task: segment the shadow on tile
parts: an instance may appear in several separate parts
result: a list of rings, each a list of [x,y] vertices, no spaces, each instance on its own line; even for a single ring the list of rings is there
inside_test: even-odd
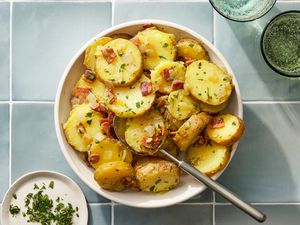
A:
[[[283,11],[287,10],[289,8],[285,4],[281,3],[276,5],[268,14],[260,19],[247,23],[242,23],[227,21],[232,33],[234,34],[234,38],[238,41],[238,45],[241,46],[243,53],[247,58],[249,60],[242,62],[239,66],[235,66],[240,70],[235,72],[246,77],[240,79],[242,82],[242,89],[241,91],[247,94],[243,97],[250,98],[249,100],[267,100],[271,99],[282,100],[298,100],[300,96],[300,79],[293,79],[281,76],[270,68],[265,61],[261,53],[260,45],[261,35],[265,27],[272,18]],[[243,64],[245,64],[246,71],[242,71]],[[243,90],[244,87],[247,90]],[[263,94],[260,97],[259,94]]]
[[[88,205],[88,209],[89,217],[88,224],[91,225],[107,225],[111,224],[111,206],[109,205]]]
[[[286,104],[252,105],[253,104],[244,106],[245,114],[246,132],[230,165],[220,178],[220,182],[246,200],[252,202],[273,202],[300,201],[300,182],[298,173],[300,157],[299,153],[300,143],[299,137],[300,133],[300,121],[299,117],[300,109],[300,104]],[[217,195],[217,200],[224,202],[224,199]]]

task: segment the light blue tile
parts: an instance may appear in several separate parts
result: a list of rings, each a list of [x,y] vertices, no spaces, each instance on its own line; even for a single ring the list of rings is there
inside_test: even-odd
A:
[[[9,98],[9,57],[10,27],[9,28],[10,20],[10,6],[8,2],[0,2],[0,55],[0,81],[1,79],[0,86],[0,100],[8,100]]]
[[[25,173],[36,170],[50,170],[60,172],[69,176],[77,182],[84,192],[86,197],[89,202],[106,202],[108,201],[87,187],[74,172],[70,168],[61,151],[56,138],[53,114],[53,104],[13,104],[12,131],[12,177],[13,181]]]
[[[211,191],[208,189],[206,189],[206,190],[198,195],[197,195],[194,197],[190,198],[187,202],[212,202],[213,200],[213,195],[212,191]]]
[[[274,205],[272,206],[257,206],[257,208],[263,211],[267,215],[267,219],[264,225],[299,225],[300,217],[300,206],[284,206]],[[233,206],[216,206],[216,225],[257,225],[258,223],[254,220]]]
[[[114,20],[116,24],[132,20],[143,19],[160,19],[165,20],[189,27],[205,37],[206,38],[211,41],[212,39],[212,32],[213,28],[212,23],[212,8],[208,2],[137,2],[129,2],[124,1],[120,2],[116,2],[115,7],[115,16]]]
[[[111,206],[109,205],[90,205],[88,206],[89,214],[89,225],[110,225],[111,223]]]
[[[0,104],[0,125],[1,123],[0,130],[0,202],[2,202],[2,199],[9,185],[9,105],[7,104]]]
[[[260,40],[262,31],[271,18],[283,11],[300,8],[300,3],[277,3],[273,9],[265,16],[260,19],[253,22],[246,23],[242,23],[230,21],[215,13],[216,18],[215,39],[216,46],[224,55],[232,67],[238,80],[243,98],[245,100],[299,100],[300,96],[300,79],[292,79],[281,76],[269,68],[262,56],[260,48]]]
[[[243,198],[251,202],[300,202],[300,181],[299,177],[300,165],[300,156],[299,152],[300,148],[300,104],[249,104],[244,106],[244,118],[246,126],[246,132],[230,165],[220,178],[219,182],[231,189]],[[219,201],[223,201],[217,196]]]
[[[13,40],[13,98],[16,100],[53,100],[55,96],[58,83],[61,76],[66,66],[73,56],[81,47],[85,42],[111,25],[111,3],[106,2],[94,3],[63,3],[59,2],[45,3],[23,3],[19,2],[13,4],[13,28],[12,32]]]
[[[115,206],[114,219],[114,224],[117,225],[184,225],[182,224],[191,225],[212,225],[212,205],[177,205],[169,207],[164,208],[150,209],[145,209],[133,208],[119,205]]]

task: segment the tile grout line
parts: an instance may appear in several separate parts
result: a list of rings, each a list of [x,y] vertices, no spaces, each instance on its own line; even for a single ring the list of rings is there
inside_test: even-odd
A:
[[[115,22],[114,20],[115,16],[115,0],[111,0],[111,11],[112,9],[111,13],[112,11],[111,18],[111,26],[114,26]]]
[[[10,39],[9,44],[9,187],[11,186],[12,182],[12,11],[13,3],[11,2],[9,2],[10,6],[10,11],[9,30],[10,34],[9,35]]]
[[[115,204],[112,200],[111,203],[111,225],[114,225],[114,216],[115,218],[114,213],[114,208]]]

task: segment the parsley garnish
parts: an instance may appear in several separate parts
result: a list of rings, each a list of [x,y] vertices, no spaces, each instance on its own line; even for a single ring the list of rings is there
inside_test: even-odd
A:
[[[15,193],[12,195],[14,199],[17,199],[17,195]]]
[[[92,119],[86,121],[90,126],[92,122]]]
[[[169,47],[168,46],[168,43],[164,43],[162,47],[165,48]]]
[[[125,70],[126,64],[121,64],[119,71],[119,72],[123,72]]]
[[[159,58],[162,59],[167,59],[163,56],[159,55]]]
[[[54,187],[54,181],[51,181],[49,184],[49,188],[53,189]]]
[[[89,119],[92,115],[92,112],[88,112],[88,114],[87,112],[85,117],[89,117]]]
[[[188,46],[192,48],[194,47],[194,44],[193,43],[189,43],[189,45]]]
[[[140,102],[136,102],[136,107],[139,108],[140,108]]]
[[[20,212],[20,208],[16,205],[10,205],[9,211],[11,214],[11,215],[15,216],[16,215]]]

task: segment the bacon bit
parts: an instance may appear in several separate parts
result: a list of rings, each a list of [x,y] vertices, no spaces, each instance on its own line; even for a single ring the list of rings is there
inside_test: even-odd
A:
[[[126,177],[122,178],[120,182],[122,182],[120,183],[126,187],[128,187],[135,191],[141,191],[141,190],[138,185],[136,181],[136,180],[131,177]]]
[[[175,80],[172,82],[171,89],[172,91],[180,89],[183,89],[184,86],[184,82],[180,80]]]
[[[85,153],[84,160],[85,162],[88,167],[92,167],[90,163],[88,157],[90,157],[86,154]]]
[[[141,142],[143,147],[147,148],[149,150],[157,150],[162,141],[161,138],[161,136],[154,136],[151,138],[150,138],[146,136],[144,137],[142,137]],[[151,151],[148,153],[151,154]]]
[[[140,40],[138,39],[140,38],[134,37],[130,39],[131,42],[137,46],[140,46],[141,44]]]
[[[88,157],[88,161],[93,164],[98,162],[100,158],[101,157],[97,154],[93,153]]]
[[[85,99],[90,93],[91,92],[91,88],[83,87],[76,87],[73,92],[73,95],[76,97],[81,97]]]
[[[200,135],[199,138],[198,143],[199,145],[203,145],[207,142],[206,141],[203,135]]]
[[[85,81],[89,83],[93,83],[96,78],[96,74],[94,72],[90,70],[86,70],[84,74]]]
[[[152,28],[156,28],[156,26],[151,23],[145,23],[147,24],[143,24],[143,29]]]
[[[174,137],[176,135],[176,131],[170,131],[169,133],[171,137]]]
[[[170,75],[170,73],[171,73],[175,70],[172,68],[167,68],[162,71],[163,78],[167,81],[172,81],[173,80]]]
[[[101,103],[95,108],[93,108],[94,111],[105,114],[105,116],[108,112],[107,108]]]
[[[113,62],[116,57],[116,55],[113,49],[111,48],[104,48],[106,49],[102,49],[101,51],[103,55],[103,56],[109,65],[110,64]]]
[[[195,61],[195,60],[192,59],[187,57],[179,56],[177,59],[177,60],[182,61],[184,62],[184,66],[186,67]]]
[[[149,78],[151,78],[150,75],[151,75],[151,71],[149,70],[145,70],[144,69],[143,74]]]
[[[184,62],[185,67],[189,66],[189,65],[195,61],[196,60],[191,59]]]
[[[115,94],[113,89],[112,88],[108,88],[107,91],[108,96],[109,100],[108,102],[111,104],[113,104],[117,99],[116,95]]]
[[[110,131],[111,125],[110,123],[106,121],[107,122],[102,122],[101,125],[101,129],[105,135],[109,136],[110,135]]]
[[[159,99],[156,105],[157,105],[157,109],[158,108],[160,113],[163,115],[166,111],[166,105],[167,101],[163,98],[159,98]]]
[[[143,96],[147,96],[151,94],[153,89],[152,84],[149,82],[142,82],[140,85],[140,89],[142,93]]]
[[[101,119],[100,123],[101,125],[101,129],[105,135],[112,136],[114,137],[113,132],[113,119],[115,115],[113,112],[109,112],[107,118],[105,118]]]
[[[223,128],[225,126],[224,119],[222,118],[217,118],[213,119],[210,123],[210,126],[214,129]]]

